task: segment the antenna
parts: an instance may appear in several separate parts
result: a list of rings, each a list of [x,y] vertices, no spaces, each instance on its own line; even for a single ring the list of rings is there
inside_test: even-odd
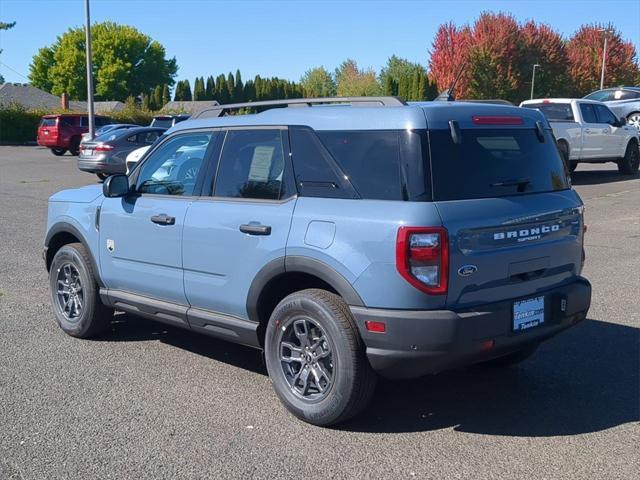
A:
[[[461,65],[453,81],[450,86],[438,95],[433,101],[455,101],[455,87],[461,77],[467,62],[465,59]]]

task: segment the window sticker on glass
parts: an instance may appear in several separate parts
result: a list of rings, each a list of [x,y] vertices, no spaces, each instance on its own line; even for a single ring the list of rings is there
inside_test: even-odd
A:
[[[268,182],[275,147],[271,146],[257,146],[254,150],[248,180],[260,182]]]
[[[490,137],[478,137],[477,142],[483,147],[489,150],[519,150],[519,145],[515,138],[511,137],[505,137],[494,136]]]

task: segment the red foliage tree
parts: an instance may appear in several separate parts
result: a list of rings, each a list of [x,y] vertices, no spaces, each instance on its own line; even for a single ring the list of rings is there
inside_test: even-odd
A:
[[[574,95],[581,96],[599,88],[602,63],[604,37],[606,33],[608,42],[604,86],[631,85],[638,76],[638,66],[635,48],[632,43],[622,39],[620,32],[611,25],[592,24],[583,26],[577,31],[567,44],[568,73],[571,79]],[[609,32],[600,31],[604,29]]]
[[[452,22],[440,25],[432,44],[432,51],[429,63],[430,77],[431,82],[435,83],[439,92],[449,88],[459,70],[468,59],[471,32],[468,27],[457,28]],[[469,82],[468,69],[465,68],[456,86],[456,96],[461,98],[466,96]]]
[[[529,69],[524,71],[524,76],[529,80],[523,83],[520,93],[520,99],[528,98],[531,91],[531,75],[534,63],[541,66],[536,73],[534,97],[564,96],[568,95],[567,88],[567,58],[565,43],[560,34],[545,24],[537,24],[530,20],[522,26],[521,30],[525,46],[525,67]]]

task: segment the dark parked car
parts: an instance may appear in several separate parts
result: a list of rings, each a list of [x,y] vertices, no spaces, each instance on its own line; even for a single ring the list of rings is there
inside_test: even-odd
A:
[[[94,139],[109,132],[115,131],[115,130],[132,128],[136,127],[140,127],[140,125],[132,124],[108,124],[96,129]],[[81,144],[89,140],[89,134],[88,132],[84,134],[82,136]]]
[[[67,150],[73,155],[78,155],[81,141],[82,135],[88,132],[88,116],[85,114],[55,114],[43,116],[38,129],[37,140],[38,145],[50,148],[53,154],[59,156],[64,154]],[[95,126],[100,127],[113,123],[108,117],[95,116]]]
[[[137,128],[121,129],[104,134],[90,142],[84,142],[78,160],[78,166],[80,170],[96,174],[102,180],[112,174],[124,174],[126,170],[126,158],[129,153],[138,148],[153,144],[167,129],[150,127],[135,127]]]
[[[609,88],[596,91],[584,97],[586,99],[595,100],[603,102],[611,109],[616,116],[616,118],[625,117],[629,125],[640,130],[640,87],[620,87],[616,88]]]
[[[151,122],[150,126],[154,127],[165,128],[170,128],[176,124],[189,119],[191,115],[185,114],[180,114],[176,115],[159,115],[154,117]]]

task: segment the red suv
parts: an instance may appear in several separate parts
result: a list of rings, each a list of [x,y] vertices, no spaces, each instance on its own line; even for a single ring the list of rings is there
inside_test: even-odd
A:
[[[67,150],[73,155],[78,155],[81,138],[84,133],[88,132],[88,116],[85,114],[56,114],[43,116],[38,129],[37,144],[49,148],[50,148],[53,154],[59,156],[64,154]],[[96,128],[112,123],[108,117],[96,116],[95,121]]]

